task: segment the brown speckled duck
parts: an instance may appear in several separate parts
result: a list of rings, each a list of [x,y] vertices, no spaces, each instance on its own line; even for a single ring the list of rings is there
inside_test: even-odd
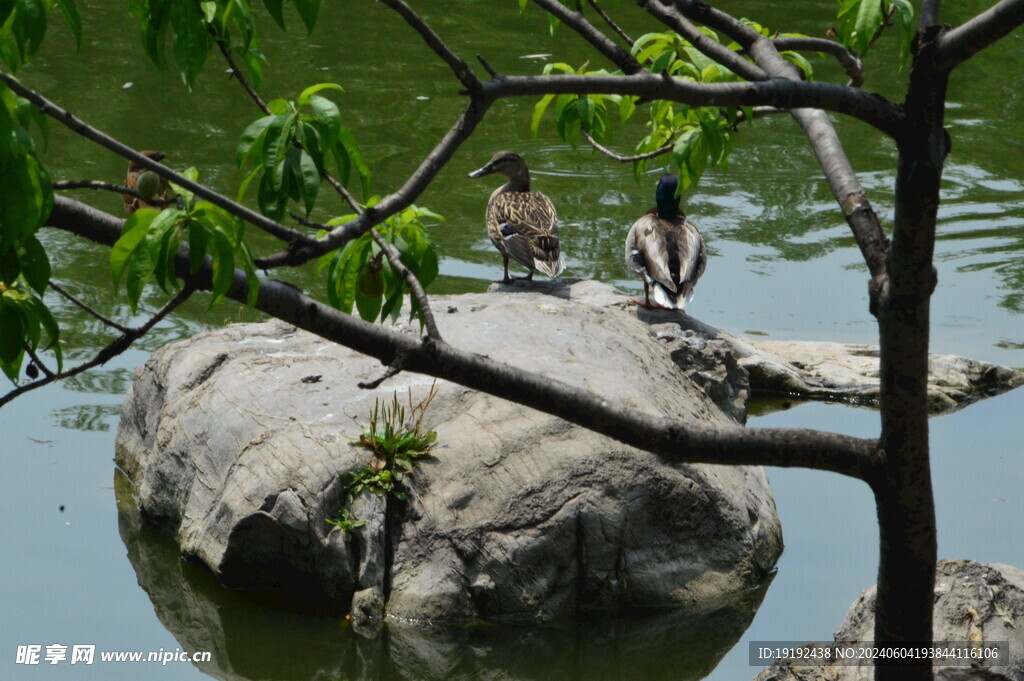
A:
[[[667,173],[661,176],[656,191],[656,205],[634,223],[630,230],[625,243],[625,258],[628,266],[643,279],[645,293],[644,302],[634,299],[638,305],[648,308],[681,309],[692,300],[695,285],[705,269],[707,259],[703,241],[696,225],[687,218],[680,209],[680,201],[676,194],[678,182],[674,175]],[[655,302],[651,302],[651,289]]]
[[[486,211],[486,224],[489,238],[504,258],[504,283],[509,283],[508,265],[510,256],[530,270],[525,279],[530,280],[535,271],[555,278],[564,270],[565,264],[560,250],[558,220],[554,205],[542,193],[530,191],[530,176],[525,162],[519,155],[509,151],[499,151],[481,168],[468,174],[474,178],[496,173],[506,176],[509,180],[491,194]]]

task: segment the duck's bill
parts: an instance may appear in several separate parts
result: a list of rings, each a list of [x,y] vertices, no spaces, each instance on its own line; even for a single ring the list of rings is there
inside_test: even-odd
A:
[[[488,164],[478,169],[467,174],[469,178],[476,178],[484,176],[492,173],[493,171],[491,164]]]

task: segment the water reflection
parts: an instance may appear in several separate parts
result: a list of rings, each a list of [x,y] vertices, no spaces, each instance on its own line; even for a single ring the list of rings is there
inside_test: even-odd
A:
[[[55,410],[51,413],[51,417],[59,427],[70,430],[100,432],[109,431],[119,414],[121,409],[118,405],[90,404],[82,404]]]
[[[375,637],[362,637],[336,617],[294,611],[272,599],[226,590],[206,571],[180,559],[175,544],[167,534],[143,522],[132,499],[130,485],[122,475],[115,474],[119,531],[140,586],[146,591],[161,623],[174,635],[184,651],[211,651],[212,662],[196,664],[205,673],[224,680],[307,681],[314,678],[376,681],[470,679],[589,681],[695,681],[708,675],[748,627],[767,590],[770,579],[759,588],[708,610],[696,612],[676,611],[639,618],[621,618],[561,626],[530,626],[482,625],[460,628],[391,626]]]

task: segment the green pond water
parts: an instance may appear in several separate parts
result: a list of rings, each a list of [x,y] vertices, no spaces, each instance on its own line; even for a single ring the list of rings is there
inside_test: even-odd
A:
[[[209,311],[199,299],[104,368],[22,397],[0,411],[0,533],[4,546],[0,556],[0,679],[408,679],[431,678],[713,680],[752,678],[746,650],[750,641],[829,639],[852,601],[875,580],[877,554],[874,510],[867,487],[832,474],[769,469],[787,545],[773,583],[726,613],[687,613],[639,621],[607,621],[574,628],[479,628],[447,636],[428,633],[364,639],[338,621],[218,588],[209,573],[181,561],[166,536],[140,525],[111,460],[121,396],[150,350],[224,322],[259,318],[228,303]],[[728,174],[713,169],[683,203],[709,243],[710,262],[688,312],[731,333],[873,343],[877,329],[867,310],[866,269],[800,131],[787,117],[759,121],[739,135]],[[1018,32],[958,71],[951,82],[947,120],[954,144],[944,178],[936,262],[940,281],[933,303],[932,349],[1024,368],[1024,125],[1024,37]],[[439,294],[482,290],[501,273],[501,260],[485,235],[481,217],[495,178],[471,181],[464,176],[502,148],[518,150],[528,160],[537,187],[559,208],[569,276],[597,278],[636,291],[621,258],[627,228],[652,201],[654,174],[638,186],[629,167],[560,142],[549,125],[535,138],[528,129],[533,100],[501,101],[418,201],[448,218],[431,230],[440,247],[442,275],[431,289]],[[161,149],[173,167],[197,166],[205,182],[233,196],[239,181],[232,162],[237,136],[258,113],[213,56],[192,96],[173,74],[156,70],[140,53],[136,28],[119,3],[82,3],[86,40],[77,54],[63,20],[55,18],[42,55],[18,76],[95,126],[138,148]],[[313,82],[337,81],[347,90],[337,101],[371,164],[373,192],[388,193],[402,182],[458,115],[463,103],[451,74],[391,11],[368,0],[326,3],[316,32],[305,38],[294,15],[287,36],[265,22],[264,47],[271,63],[262,93],[292,97]],[[1018,416],[1024,409],[1024,393],[1016,391],[932,420],[940,555],[1024,566],[1024,469]],[[536,73],[547,58],[576,64],[601,61],[564,27],[552,39],[538,10],[519,16],[514,1],[423,2],[414,3],[463,57],[481,53],[502,73]],[[47,229],[57,279],[86,300],[124,321],[132,315],[111,293],[105,250]],[[861,123],[840,120],[838,126],[854,166],[884,222],[891,218],[894,147]],[[18,645],[95,645],[98,651],[210,650],[211,663],[16,664]],[[57,179],[121,179],[125,162],[53,125],[47,160]],[[754,425],[827,428],[863,437],[878,434],[875,411],[809,403],[753,419]],[[781,30],[821,35],[832,22],[833,2],[781,1],[715,3]],[[67,336],[66,356],[83,359],[106,335],[97,323],[53,299]],[[892,67],[895,45],[883,37],[868,63],[867,87],[898,100],[902,80]],[[654,26],[630,2],[613,3],[634,36]],[[990,2],[947,3],[945,21],[957,24]],[[79,192],[74,196],[120,215],[120,197]],[[626,153],[642,133],[640,124],[621,130],[613,147]],[[340,202],[325,194],[316,220],[345,211]],[[818,78],[842,80],[838,68],[815,57]],[[309,267],[297,281],[316,295],[323,294]],[[257,254],[273,249],[271,241],[252,234]],[[155,292],[146,301],[150,310],[163,301]]]

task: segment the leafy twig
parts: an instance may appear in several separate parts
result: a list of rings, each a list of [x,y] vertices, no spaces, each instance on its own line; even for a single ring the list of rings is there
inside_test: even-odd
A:
[[[47,385],[57,380],[65,379],[101,365],[128,349],[134,341],[147,333],[152,327],[189,298],[195,290],[187,282],[185,287],[180,291],[146,322],[140,326],[126,329],[122,335],[103,348],[90,360],[71,368],[58,373],[44,371],[45,376],[26,384],[21,385],[0,397],[0,407],[25,393]],[[33,361],[42,368],[40,364],[33,355]]]
[[[26,87],[12,77],[0,71],[0,79],[13,91],[27,99],[43,113],[55,119],[78,135],[98,144],[176,184],[283,241],[290,244],[306,244],[314,241],[304,234],[280,224],[204,186],[192,181],[167,167],[143,155],[114,138],[84,122],[35,91]]]

